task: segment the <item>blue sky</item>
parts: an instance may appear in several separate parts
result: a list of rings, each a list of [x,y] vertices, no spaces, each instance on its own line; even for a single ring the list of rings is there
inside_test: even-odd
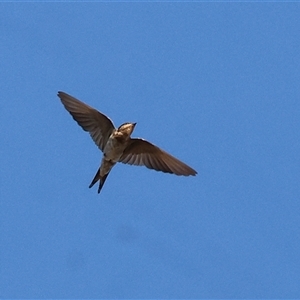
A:
[[[2,298],[300,298],[300,202],[300,159],[300,72],[299,3],[57,3],[1,3],[0,81],[1,85],[1,198],[0,221],[1,236],[0,253],[0,289]],[[137,123],[133,136],[146,138],[198,170],[197,177],[180,177],[121,164],[115,167],[108,178],[100,195],[88,186],[100,164],[101,154],[87,133],[78,126],[64,109],[57,96],[59,90],[69,93],[108,115],[117,126],[127,121]]]

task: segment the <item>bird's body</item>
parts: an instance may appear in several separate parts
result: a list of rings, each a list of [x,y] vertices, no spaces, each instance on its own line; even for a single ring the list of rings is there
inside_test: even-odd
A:
[[[91,187],[99,180],[98,194],[100,192],[107,177],[113,166],[118,162],[136,165],[144,165],[151,169],[168,173],[187,176],[197,174],[197,172],[182,162],[156,146],[143,139],[130,138],[136,123],[124,123],[119,128],[115,128],[112,122],[108,117],[84,103],[73,97],[63,92],[58,92],[58,95],[66,109],[67,109],[74,119],[84,130],[89,132],[93,140],[103,153],[101,164],[96,174],[89,187]]]
[[[111,134],[107,141],[103,150],[103,155],[100,167],[97,172],[92,182],[89,187],[92,187],[100,179],[100,183],[98,191],[99,193],[108,175],[112,168],[120,159],[130,139],[130,135],[120,131],[117,129]],[[134,128],[135,124],[125,125],[130,128]],[[120,126],[124,126],[124,124]]]

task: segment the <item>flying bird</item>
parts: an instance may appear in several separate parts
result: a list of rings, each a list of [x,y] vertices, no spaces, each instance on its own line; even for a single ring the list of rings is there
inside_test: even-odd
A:
[[[143,165],[150,169],[178,175],[188,176],[190,175],[194,176],[198,173],[187,165],[158,147],[143,139],[139,138],[131,138],[131,135],[137,123],[125,123],[115,128],[112,121],[106,116],[100,112],[66,93],[59,91],[58,96],[67,111],[71,114],[73,118],[84,130],[88,132],[95,143],[103,153],[101,164],[89,187],[90,188],[99,180],[98,194],[100,192],[113,166],[118,162],[133,165]]]

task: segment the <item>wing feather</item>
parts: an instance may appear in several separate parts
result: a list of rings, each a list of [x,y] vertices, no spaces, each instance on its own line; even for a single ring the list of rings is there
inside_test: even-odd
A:
[[[95,109],[82,102],[66,93],[62,92],[58,92],[58,96],[66,109],[72,116],[75,121],[86,131],[90,134],[95,143],[102,152],[109,137],[115,128],[111,120],[106,116]]]
[[[190,175],[194,176],[198,173],[190,167],[176,158],[172,156],[158,147],[145,140],[135,138],[130,141],[119,161],[126,164],[137,165],[143,165],[150,169],[153,169],[157,171],[161,171],[167,173],[172,173],[178,175],[188,176]]]

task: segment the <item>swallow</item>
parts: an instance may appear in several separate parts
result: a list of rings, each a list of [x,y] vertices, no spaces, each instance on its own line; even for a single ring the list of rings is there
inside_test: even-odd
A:
[[[65,108],[71,115],[76,122],[83,128],[83,130],[88,132],[95,143],[103,153],[101,164],[88,188],[90,188],[99,181],[98,194],[100,192],[111,170],[116,163],[120,162],[125,164],[145,166],[150,169],[178,175],[189,176],[194,176],[198,173],[187,165],[153,144],[141,138],[131,138],[131,135],[137,123],[131,123],[127,122],[116,128],[110,118],[86,104],[62,91],[58,91],[58,96]]]

